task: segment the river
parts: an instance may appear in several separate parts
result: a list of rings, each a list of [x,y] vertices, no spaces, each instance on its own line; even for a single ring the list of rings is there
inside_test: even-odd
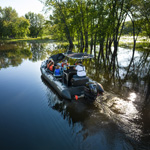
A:
[[[86,103],[86,100],[75,100],[69,101],[61,98],[41,76],[40,68],[41,62],[49,57],[53,53],[57,52],[58,48],[63,51],[63,49],[53,42],[47,43],[30,43],[25,42],[13,43],[0,43],[0,150],[46,150],[50,149],[57,150],[65,149],[63,150],[150,150],[150,68],[150,53],[148,50],[138,51],[135,52],[135,57],[134,64],[128,72],[128,66],[133,52],[129,49],[119,47],[116,72],[110,72],[99,63],[94,60],[84,62],[87,71],[87,75],[94,80],[102,84],[105,90],[104,95],[99,96],[93,104]]]

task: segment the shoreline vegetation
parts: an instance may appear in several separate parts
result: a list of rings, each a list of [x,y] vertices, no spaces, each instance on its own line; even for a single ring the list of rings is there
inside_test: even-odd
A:
[[[0,43],[5,42],[5,43],[16,42],[22,42],[22,41],[26,42],[30,41],[28,42],[48,42],[52,40],[50,36],[45,36],[43,37],[32,38],[30,37],[22,38],[18,38],[10,39],[12,38],[8,39],[10,38],[6,39],[0,39]]]
[[[137,50],[142,48],[143,49],[150,50],[150,39],[147,37],[146,37],[142,36],[144,37],[140,36],[137,38],[136,44],[136,48]],[[119,43],[119,47],[123,47],[130,48],[132,49],[133,47],[133,43],[134,45],[133,40],[133,36],[121,36]]]
[[[50,37],[52,36],[43,36],[45,37],[30,38],[31,37],[16,39],[0,39],[0,43],[5,43],[20,42],[28,42],[35,43],[33,42],[38,43],[38,42],[42,43],[44,43],[53,42],[51,41],[58,43],[62,43],[60,44],[64,45],[62,44],[69,45],[69,43],[65,41],[54,40]],[[147,37],[145,37],[139,36],[136,42],[136,49],[141,49],[141,48],[143,49],[150,50],[150,39]],[[119,47],[130,48],[132,49],[133,45],[133,37],[131,36],[121,36],[119,43]],[[74,44],[77,44],[77,41],[74,41]]]

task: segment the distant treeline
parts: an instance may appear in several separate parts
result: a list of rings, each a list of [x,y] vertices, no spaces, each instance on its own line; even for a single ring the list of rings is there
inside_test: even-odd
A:
[[[47,30],[47,28],[45,23],[45,19],[43,15],[39,14],[31,13],[33,12],[28,12],[28,13],[24,15],[26,16],[18,17],[16,10],[11,7],[6,7],[2,9],[0,6],[0,37],[1,39],[12,38],[23,38],[27,36],[34,37],[43,36]]]

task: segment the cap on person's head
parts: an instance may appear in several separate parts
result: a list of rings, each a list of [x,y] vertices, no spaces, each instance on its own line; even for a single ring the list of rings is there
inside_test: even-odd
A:
[[[80,61],[78,61],[78,63],[83,63]]]

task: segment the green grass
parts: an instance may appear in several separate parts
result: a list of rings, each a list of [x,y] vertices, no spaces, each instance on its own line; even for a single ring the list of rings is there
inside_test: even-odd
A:
[[[51,40],[50,36],[44,36],[46,37],[42,37],[32,38],[28,37],[21,39],[0,39],[0,42],[7,42],[5,43],[9,42],[7,43],[12,42],[23,42],[21,41],[30,42],[37,42],[35,43],[39,42],[42,43],[40,42],[46,43],[44,42],[49,42]]]
[[[42,37],[34,38],[26,37],[28,38],[18,39],[0,39],[0,43],[5,42],[5,43],[16,42],[20,42],[25,41],[23,42],[39,43],[47,43],[54,42],[58,45],[61,45],[65,47],[66,48],[68,47],[69,43],[66,41],[62,41],[54,40],[50,37],[52,36],[44,36]],[[145,37],[138,37],[136,44],[136,49],[143,49],[150,50],[150,39],[149,39]],[[133,46],[133,37],[131,36],[122,36],[119,42],[119,46],[122,47],[131,48],[132,50]],[[77,45],[79,43],[76,41],[72,42],[75,44],[73,45]],[[90,41],[89,42],[90,44]]]
[[[150,39],[149,39],[145,37],[138,37],[137,41],[136,42],[136,49],[146,49],[150,50]],[[122,47],[134,48],[133,47],[133,37],[131,36],[122,36],[119,42],[119,46]]]

